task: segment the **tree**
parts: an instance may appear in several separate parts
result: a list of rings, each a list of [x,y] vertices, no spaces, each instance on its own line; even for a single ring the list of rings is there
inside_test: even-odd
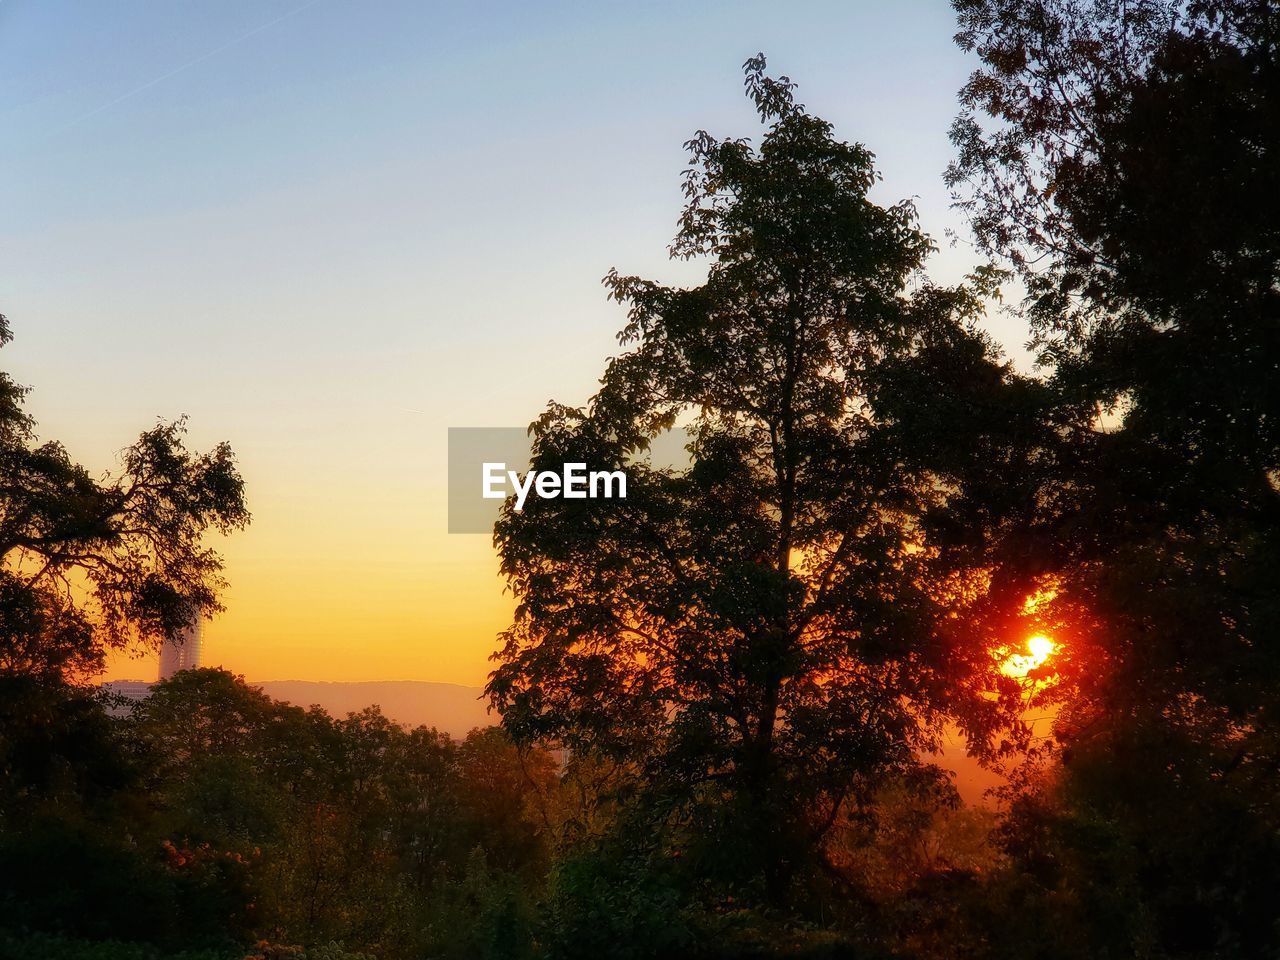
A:
[[[1212,2],[958,0],[959,43],[983,61],[961,93],[963,111],[952,132],[960,153],[948,176],[983,248],[1009,260],[1027,285],[1024,307],[1053,376],[1056,416],[1072,428],[1077,456],[1048,477],[1036,508],[998,550],[1006,559],[1036,552],[1050,560],[1057,615],[1069,632],[1074,670],[1057,731],[1065,767],[1031,783],[1012,848],[1020,862],[1062,868],[1048,879],[1088,899],[1127,873],[1128,921],[1115,925],[1115,943],[1144,937],[1167,955],[1262,955],[1275,951],[1276,912],[1254,901],[1252,891],[1273,886],[1280,859],[1272,838],[1280,821],[1274,798],[1280,751],[1274,732],[1280,676],[1280,599],[1273,576],[1280,551],[1280,239],[1277,229],[1280,18],[1274,3],[1251,0]]]
[[[56,442],[35,443],[32,422],[20,405],[26,390],[0,375],[0,672],[59,679],[88,675],[100,667],[106,650],[137,640],[159,642],[165,635],[219,610],[220,556],[201,542],[209,528],[225,533],[248,524],[241,480],[229,445],[221,444],[206,455],[191,455],[183,445],[184,421],[156,425],[123,452],[121,476],[96,480]],[[11,338],[7,322],[0,317],[0,346]]]
[[[32,420],[21,407],[26,390],[0,372],[0,704],[0,817],[21,807],[50,809],[118,788],[135,774],[121,756],[109,722],[90,691],[72,685],[101,670],[107,650],[134,642],[156,643],[168,632],[218,610],[221,558],[201,542],[210,527],[225,532],[247,524],[242,482],[226,444],[205,455],[189,454],[183,443],[184,422],[156,425],[123,453],[120,476],[95,479],[56,442],[37,443]],[[7,321],[0,316],[0,347],[11,339]]]
[[[1163,0],[1024,3],[1000,0],[959,0],[960,44],[984,61],[960,94],[964,109],[952,132],[961,153],[948,174],[983,246],[1010,259],[1027,284],[1026,310],[1053,371],[1060,416],[1073,422],[1079,438],[1077,461],[1049,479],[1041,511],[1024,528],[1058,564],[1060,604],[1073,609],[1091,668],[1081,676],[1095,710],[1145,709],[1197,727],[1208,740],[1266,742],[1280,665],[1275,644],[1280,608],[1271,575],[1280,552],[1280,309],[1280,236],[1276,229],[1280,22],[1273,4],[1251,0],[1181,4]],[[1260,759],[1254,749],[1243,747],[1243,763]]]
[[[243,933],[246,869],[239,859],[217,855],[161,859],[159,845],[139,850],[136,832],[120,828],[119,809],[130,805],[145,776],[143,765],[93,690],[81,685],[101,669],[107,650],[135,643],[155,643],[170,632],[218,609],[220,558],[200,541],[210,527],[226,533],[247,523],[242,482],[226,444],[203,456],[189,453],[182,442],[184,423],[159,424],[122,453],[120,475],[95,479],[56,442],[39,443],[22,403],[27,390],[0,372],[0,705],[0,858],[11,881],[0,894],[7,906],[0,925],[171,942],[224,941]],[[0,347],[11,339],[7,322],[0,316]],[[136,822],[129,827],[141,834],[149,825]]]
[[[1012,261],[1028,284],[1027,308],[1049,359],[1086,402],[1123,403],[1126,426],[1174,448],[1188,459],[1218,462],[1222,474],[1243,473],[1248,485],[1276,490],[1266,475],[1280,466],[1280,441],[1272,383],[1280,372],[1277,208],[1280,176],[1274,161],[1280,118],[1280,17],[1267,0],[1180,3],[1164,0],[1023,3],[1018,0],[957,0],[960,45],[984,61],[960,93],[964,109],[951,131],[960,154],[947,173],[983,247]]]
[[[1008,385],[1016,379],[973,325],[996,278],[983,272],[970,287],[938,289],[921,276],[931,243],[918,229],[910,202],[881,208],[867,197],[877,177],[869,150],[834,138],[830,124],[805,112],[786,77],[770,79],[759,56],[745,64],[746,90],[767,129],[757,148],[745,139],[718,140],[702,131],[689,141],[684,207],[671,255],[709,261],[704,284],[679,289],[613,271],[604,279],[611,297],[630,309],[619,341],[630,349],[610,362],[588,409],[552,405],[531,429],[537,470],[577,461],[628,471],[625,500],[530,500],[519,513],[509,501],[494,532],[504,572],[520,603],[487,690],[517,740],[543,739],[632,761],[641,772],[644,795],[674,821],[692,817],[697,827],[674,846],[708,873],[761,881],[776,902],[850,799],[915,766],[947,715],[958,719],[982,743],[1007,703],[981,696],[1000,687],[989,642],[961,628],[960,610],[982,585],[927,537],[960,488],[903,451],[899,419],[913,410],[911,392],[892,388],[948,355],[984,384]],[[641,455],[656,436],[679,425],[688,429],[688,469],[658,469]]]

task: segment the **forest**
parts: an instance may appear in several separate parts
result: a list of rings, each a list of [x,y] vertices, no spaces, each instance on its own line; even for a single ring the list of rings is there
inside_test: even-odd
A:
[[[922,233],[911,201],[879,204],[875,153],[806,109],[796,84],[755,55],[743,65],[744,90],[761,125],[733,136],[693,133],[670,256],[706,265],[703,283],[676,287],[613,269],[603,284],[627,318],[592,399],[582,408],[551,402],[530,426],[534,469],[558,474],[567,462],[626,472],[626,498],[506,500],[492,537],[516,613],[497,643],[486,693],[499,723],[462,738],[398,725],[373,708],[341,718],[276,701],[222,669],[183,670],[131,706],[95,684],[109,651],[148,646],[221,608],[223,559],[205,540],[246,527],[251,499],[230,446],[188,450],[185,421],[160,422],[123,453],[117,473],[97,478],[35,429],[18,382],[0,376],[0,957],[58,960],[307,960],[757,958],[949,960],[1229,960],[1280,956],[1280,332],[1280,5],[1264,0],[954,0],[958,45],[973,61],[950,132],[954,158],[944,174],[983,263],[954,287],[930,279],[927,262],[940,241]],[[955,735],[1002,783],[984,805],[964,804],[937,753]],[[1038,364],[1015,367],[983,325],[999,309],[1026,321]],[[686,465],[658,466],[646,451],[670,430],[685,437]]]

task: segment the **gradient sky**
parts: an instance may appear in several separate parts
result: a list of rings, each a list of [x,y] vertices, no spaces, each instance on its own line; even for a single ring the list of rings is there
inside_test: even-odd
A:
[[[739,65],[757,50],[800,84],[800,100],[879,156],[882,203],[915,196],[924,228],[940,242],[931,273],[952,282],[973,262],[967,245],[949,246],[943,230],[961,227],[941,182],[956,91],[973,65],[952,45],[953,21],[947,3],[502,3],[358,2],[9,0],[0,5],[0,304],[16,335],[0,362],[33,392],[29,404],[43,438],[57,438],[94,471],[110,469],[116,453],[156,419],[189,414],[193,447],[228,439],[238,453],[255,519],[249,530],[219,544],[227,560],[227,613],[206,628],[208,658],[253,679],[428,679],[477,685],[511,609],[488,537],[445,534],[446,427],[525,425],[550,398],[578,404],[588,397],[623,319],[598,282],[611,266],[675,282],[696,280],[697,267],[665,260],[681,199],[682,143],[700,127],[722,136],[758,135]],[[991,330],[1016,356],[1025,332],[997,318]],[[117,659],[108,675],[152,677],[154,665]]]

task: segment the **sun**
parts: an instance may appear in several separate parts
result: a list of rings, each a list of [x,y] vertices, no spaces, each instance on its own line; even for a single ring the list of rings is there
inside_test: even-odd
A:
[[[1027,654],[1010,654],[1001,667],[1001,672],[1010,677],[1025,677],[1032,671],[1044,664],[1055,651],[1057,646],[1051,638],[1043,634],[1036,634],[1027,639],[1026,646]]]
[[[1037,661],[1037,665],[1044,662],[1053,652],[1055,648],[1054,642],[1048,637],[1042,634],[1033,636],[1027,641],[1027,647],[1031,654]]]

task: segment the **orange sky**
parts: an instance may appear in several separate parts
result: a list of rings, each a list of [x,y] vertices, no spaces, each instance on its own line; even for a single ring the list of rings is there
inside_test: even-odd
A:
[[[205,665],[223,665],[251,679],[321,679],[342,680],[427,679],[471,685],[483,683],[498,632],[509,624],[513,605],[497,575],[497,559],[487,536],[444,535],[443,529],[409,523],[395,530],[395,515],[402,503],[368,503],[371,525],[346,544],[331,531],[308,534],[306,514],[276,522],[268,512],[265,522],[222,543],[234,583],[225,595],[227,612],[205,626]],[[156,657],[132,658],[117,654],[110,663],[108,678],[153,679]]]

